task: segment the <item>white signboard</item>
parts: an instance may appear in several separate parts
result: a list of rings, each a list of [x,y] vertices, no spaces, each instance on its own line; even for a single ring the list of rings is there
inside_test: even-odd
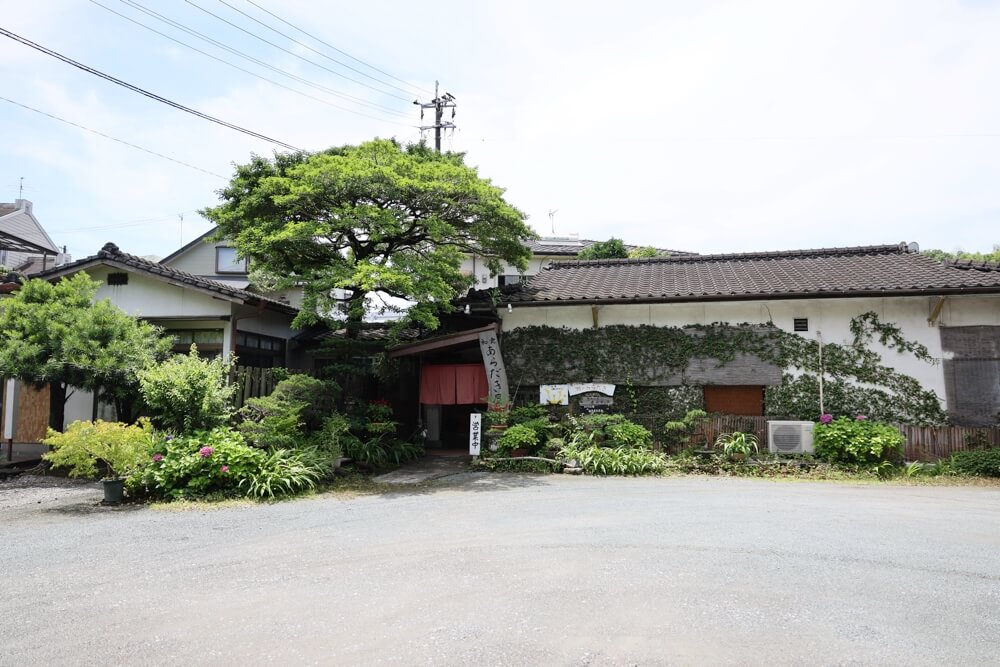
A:
[[[497,402],[504,402],[509,399],[508,382],[497,336],[495,332],[485,332],[479,334],[479,342],[486,372],[490,399]]]
[[[482,415],[479,413],[471,413],[470,418],[469,451],[471,456],[480,456],[482,430]]]
[[[610,396],[614,396],[615,385],[607,383],[572,383],[568,385],[568,392],[571,397],[583,393],[596,392]]]
[[[545,405],[569,405],[569,398],[568,385],[564,384],[557,384],[553,385],[540,385],[540,404]]]

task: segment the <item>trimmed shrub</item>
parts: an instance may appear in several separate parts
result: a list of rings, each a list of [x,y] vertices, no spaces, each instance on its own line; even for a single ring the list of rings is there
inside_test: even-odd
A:
[[[155,425],[170,432],[179,433],[208,429],[225,424],[231,414],[231,400],[235,388],[227,383],[232,364],[221,359],[203,359],[198,356],[196,346],[192,344],[189,355],[179,355],[138,373],[141,392]]]
[[[813,439],[815,454],[818,458],[834,463],[857,465],[875,464],[887,461],[897,461],[901,458],[904,436],[894,427],[868,420],[860,416],[854,419],[840,417],[825,423],[817,424],[813,432]]]
[[[569,440],[575,446],[580,448],[591,445],[610,447],[641,448],[648,448],[652,442],[652,434],[648,429],[629,420],[621,414],[597,414],[578,417],[569,417]]]
[[[955,453],[947,460],[946,465],[947,470],[954,474],[982,477],[1000,477],[1000,448],[964,451]]]
[[[502,456],[508,456],[516,449],[527,449],[532,450],[540,444],[541,440],[537,431],[528,423],[523,423],[508,427],[497,439],[498,453]]]

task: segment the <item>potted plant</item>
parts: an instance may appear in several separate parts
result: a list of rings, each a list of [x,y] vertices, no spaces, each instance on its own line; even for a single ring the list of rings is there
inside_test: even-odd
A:
[[[721,449],[723,454],[732,461],[745,461],[749,455],[758,451],[758,440],[754,434],[745,433],[737,431],[732,433],[720,434],[717,438],[715,443],[716,447]]]
[[[484,417],[488,424],[490,429],[496,431],[502,431],[506,429],[510,416],[512,404],[506,396],[498,397],[487,397],[487,410]]]
[[[74,422],[62,433],[50,429],[47,436],[42,442],[53,449],[43,457],[55,467],[68,468],[71,477],[97,477],[99,468],[103,468],[104,502],[108,504],[121,504],[124,494],[124,481],[151,460],[150,455],[153,445],[153,434],[152,427],[148,420],[142,419],[135,425],[99,420],[95,422],[81,421]]]

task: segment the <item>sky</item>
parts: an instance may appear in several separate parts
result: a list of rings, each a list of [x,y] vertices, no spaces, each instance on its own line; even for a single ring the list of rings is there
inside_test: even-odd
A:
[[[704,253],[867,245],[917,241],[922,248],[987,250],[1000,241],[1000,2],[989,0],[682,1],[552,2],[541,0],[327,3],[298,0],[39,0],[31,3],[0,0],[0,27],[81,63],[185,106],[308,151],[385,136],[416,142],[421,122],[414,100],[429,101],[436,80],[457,99],[456,131],[446,133],[443,148],[467,152],[467,162],[500,187],[540,234],[573,235]],[[0,35],[0,200],[11,203],[22,192],[51,236],[77,259],[94,253],[108,240],[134,254],[164,256],[211,227],[196,211],[214,204],[234,165],[281,148],[160,104]],[[200,168],[192,169],[24,109],[7,99]],[[270,83],[134,24],[109,9],[281,85]],[[254,58],[254,63],[177,29],[177,24]],[[296,43],[239,14],[240,10],[301,43]],[[145,6],[174,22],[172,26],[140,11]],[[272,42],[265,43],[203,10]]]

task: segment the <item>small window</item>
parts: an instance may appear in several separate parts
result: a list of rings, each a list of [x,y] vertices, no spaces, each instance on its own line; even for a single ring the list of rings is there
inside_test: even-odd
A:
[[[116,272],[114,273],[109,273],[107,277],[107,284],[110,286],[122,286],[128,284],[128,273],[122,272]]]
[[[498,277],[498,286],[502,286],[519,284],[521,281],[521,275],[502,275]]]
[[[248,271],[248,260],[245,258],[240,258],[236,249],[228,247],[216,247],[216,273],[246,274]]]
[[[799,332],[805,332],[809,330],[808,322],[808,318],[794,318],[794,331]]]

